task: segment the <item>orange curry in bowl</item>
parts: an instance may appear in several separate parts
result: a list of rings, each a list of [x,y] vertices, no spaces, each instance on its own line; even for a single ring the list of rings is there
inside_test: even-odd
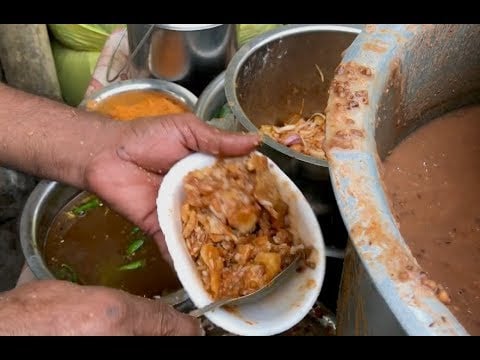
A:
[[[163,92],[151,90],[135,90],[114,95],[102,101],[89,101],[86,105],[87,110],[95,111],[116,120],[128,121],[140,118],[158,116],[170,114],[175,114],[191,112],[187,105]]]

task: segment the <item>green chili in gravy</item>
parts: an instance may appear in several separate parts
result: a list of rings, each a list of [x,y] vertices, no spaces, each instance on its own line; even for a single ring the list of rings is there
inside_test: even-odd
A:
[[[153,239],[146,235],[136,226],[119,215],[109,208],[98,198],[87,193],[81,193],[64,207],[54,220],[48,232],[43,253],[47,266],[55,277],[85,285],[98,285],[121,289],[133,294],[148,297],[156,295],[164,295],[179,289],[181,286],[174,271],[162,258],[157,245]]]

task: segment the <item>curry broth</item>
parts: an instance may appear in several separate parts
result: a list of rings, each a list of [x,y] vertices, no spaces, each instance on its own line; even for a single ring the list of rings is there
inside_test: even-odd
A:
[[[190,111],[187,105],[170,96],[163,92],[155,91],[137,90],[139,91],[132,91],[116,94],[116,95],[98,102],[87,102],[87,108],[88,110],[97,112],[116,120],[129,121],[144,117],[148,117],[159,116],[169,114],[178,114]]]
[[[43,252],[46,263],[51,272],[58,278],[73,281],[85,285],[98,285],[121,289],[133,294],[148,297],[165,294],[176,290],[181,287],[174,271],[162,258],[157,245],[153,239],[144,235],[136,226],[119,215],[100,202],[88,209],[88,204],[92,204],[93,196],[84,192],[77,196],[64,207],[55,218],[48,232]],[[86,204],[87,210],[73,213]]]

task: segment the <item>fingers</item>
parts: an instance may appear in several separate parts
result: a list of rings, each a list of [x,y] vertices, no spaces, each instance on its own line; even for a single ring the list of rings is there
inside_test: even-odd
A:
[[[193,115],[180,118],[180,121],[176,121],[176,125],[182,136],[186,147],[193,151],[208,153],[213,155],[228,156],[239,156],[247,154],[256,148],[261,143],[261,137],[256,134],[245,134],[225,132],[208,125]]]
[[[161,230],[158,230],[153,236],[156,243],[160,251],[160,253],[163,259],[173,268],[173,261],[168,251],[168,248],[166,244],[164,236]]]
[[[177,311],[172,307],[159,300],[152,300],[139,298],[134,303],[134,313],[135,317],[133,333],[136,335],[145,336],[198,336],[205,335],[199,320]]]

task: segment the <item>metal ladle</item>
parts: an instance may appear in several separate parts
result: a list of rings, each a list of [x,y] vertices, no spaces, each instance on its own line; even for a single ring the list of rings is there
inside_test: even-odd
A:
[[[196,318],[200,317],[206,313],[220,307],[227,305],[233,306],[234,305],[238,305],[255,302],[268,295],[277,288],[284,283],[292,274],[296,272],[300,258],[298,255],[292,262],[292,263],[276,276],[266,285],[260,289],[248,295],[236,298],[230,299],[224,299],[216,301],[199,309],[196,309],[190,312],[189,311],[189,315]]]
[[[255,302],[266,296],[285,282],[297,269],[300,260],[300,256],[297,256],[288,267],[287,267],[262,288],[248,295],[236,298],[219,300],[209,304],[201,308],[190,311],[189,315],[197,318],[205,314],[205,313],[226,305],[238,305]],[[172,306],[176,306],[185,302],[189,297],[187,293],[183,288],[166,296],[154,296],[154,298],[161,300]]]

